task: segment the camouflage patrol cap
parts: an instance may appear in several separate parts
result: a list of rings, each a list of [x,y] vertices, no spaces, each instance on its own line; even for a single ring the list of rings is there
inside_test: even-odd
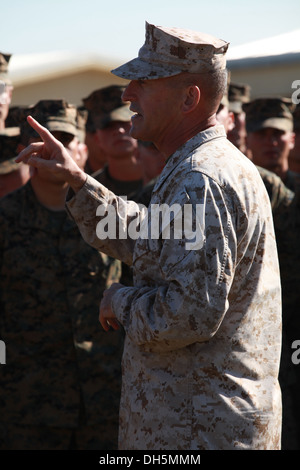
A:
[[[18,153],[17,148],[20,141],[20,132],[19,128],[11,128],[11,132],[1,132],[0,135],[0,175],[8,174],[19,168],[19,163],[16,163],[15,160]]]
[[[11,54],[1,53],[0,54],[0,81],[2,81],[6,83],[4,84],[11,85],[11,80],[9,79],[8,72],[8,67],[11,56]]]
[[[230,83],[228,92],[229,106],[230,111],[234,112],[235,113],[241,113],[242,111],[242,104],[250,101],[250,95],[251,89],[249,85],[248,84]]]
[[[299,131],[300,129],[300,103],[299,103],[294,110],[293,115],[293,119],[294,131]]]
[[[173,76],[185,72],[194,73],[213,72],[217,70],[226,68],[226,63],[225,54],[230,44],[207,34],[181,28],[156,26],[146,22],[146,31],[145,44],[139,49],[138,57],[113,70],[112,73],[120,77],[131,80],[144,79],[155,79]]]
[[[259,98],[242,105],[242,109],[246,112],[246,128],[247,132],[254,132],[264,128],[270,127],[284,131],[293,131],[293,118],[292,114],[293,106],[292,99],[276,97],[274,98]]]
[[[77,109],[74,105],[68,104],[65,100],[61,99],[59,100],[41,100],[35,105],[28,108],[25,111],[26,116],[30,115],[51,132],[59,131],[68,133],[77,136]],[[21,133],[27,133],[28,136],[36,138],[38,135],[27,123],[24,119],[21,126]]]
[[[93,91],[88,97],[82,100],[85,108],[88,110],[91,120],[94,124],[95,128],[102,129],[106,127],[110,122],[115,121],[129,122],[133,114],[129,109],[130,103],[122,101],[122,94],[126,87],[119,85],[112,85],[110,86]]]

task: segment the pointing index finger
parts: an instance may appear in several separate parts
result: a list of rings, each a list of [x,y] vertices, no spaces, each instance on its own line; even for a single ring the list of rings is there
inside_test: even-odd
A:
[[[44,142],[50,137],[51,140],[51,133],[44,127],[36,121],[33,117],[29,115],[27,118],[27,121],[30,125],[40,136]]]

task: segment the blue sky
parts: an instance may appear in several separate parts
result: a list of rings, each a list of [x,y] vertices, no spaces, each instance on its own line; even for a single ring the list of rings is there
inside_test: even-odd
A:
[[[209,33],[230,42],[230,47],[299,29],[300,7],[300,0],[253,0],[245,2],[238,0],[212,0],[204,2],[200,0],[152,0],[148,2],[144,0],[45,0],[9,0],[1,4],[0,51],[15,54],[21,54],[65,50],[99,54],[105,57],[123,60],[135,57],[144,40],[145,32],[145,21],[158,25],[182,27]]]

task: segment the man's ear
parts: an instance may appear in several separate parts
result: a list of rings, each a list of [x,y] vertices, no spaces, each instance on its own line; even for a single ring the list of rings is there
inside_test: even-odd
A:
[[[235,120],[234,113],[230,111],[228,114],[228,132],[233,130],[235,126]]]
[[[189,85],[186,90],[185,99],[183,105],[183,112],[185,113],[189,113],[193,111],[198,105],[200,101],[201,93],[199,87],[195,85]]]

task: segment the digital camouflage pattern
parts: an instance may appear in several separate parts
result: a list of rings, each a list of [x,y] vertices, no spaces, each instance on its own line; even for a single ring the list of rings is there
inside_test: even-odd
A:
[[[113,310],[126,332],[123,359],[123,375],[120,417],[119,449],[279,449],[281,429],[281,396],[278,379],[281,344],[281,294],[279,270],[271,208],[267,192],[255,166],[227,140],[223,126],[216,126],[199,133],[187,142],[169,158],[155,186],[148,214],[151,225],[151,204],[192,204],[195,210],[197,204],[203,204],[201,226],[205,242],[200,249],[186,250],[185,240],[151,239],[99,240],[96,235],[96,227],[100,217],[95,217],[96,206],[113,204],[121,216],[127,213],[127,224],[136,217],[137,205],[133,202],[126,203],[88,176],[85,184],[76,195],[69,194],[67,206],[87,242],[113,256],[133,265],[134,286],[120,289],[113,298]]]
[[[120,279],[120,262],[112,259],[87,245],[82,238],[76,226],[65,211],[50,211],[38,203],[30,183],[0,200],[0,258],[1,262],[0,289],[0,336],[6,345],[7,358],[6,366],[1,368],[0,383],[0,404],[1,410],[0,427],[9,433],[9,426],[32,429],[41,427],[78,430],[85,426],[90,428],[95,427],[94,437],[97,449],[113,449],[117,447],[118,418],[123,340],[123,330],[106,335],[99,322],[99,306],[104,289]]]
[[[54,100],[51,99],[47,100],[41,100],[33,106],[22,109],[20,107],[20,114],[19,118],[20,120],[21,134],[34,138],[39,138],[39,136],[35,130],[27,123],[26,118],[29,114],[30,115],[51,132],[58,131],[65,132],[77,136],[78,134],[78,124],[77,117],[78,115],[76,106],[70,104],[64,100]]]
[[[118,180],[112,177],[109,173],[109,169],[107,165],[105,165],[104,168],[92,174],[92,177],[98,181],[115,194],[119,196],[124,196],[128,198],[126,199],[131,199],[135,200],[137,193],[142,189],[143,185],[143,180],[125,181]],[[122,275],[120,281],[124,285],[128,286],[133,284],[132,273],[132,268],[126,264],[122,263]]]
[[[219,69],[226,69],[226,63],[225,55],[228,49],[229,43],[205,33],[201,33],[186,29],[171,27],[171,28],[153,25],[146,22],[145,43],[139,50],[138,57],[113,70],[112,73],[122,78],[130,80],[145,79],[155,79],[173,76],[183,72],[196,73],[213,72]]]
[[[291,99],[275,97],[276,98],[259,98],[243,104],[242,107],[246,114],[246,128],[247,132],[254,132],[264,128],[270,127],[286,131],[293,131],[293,118],[292,113],[294,106]]]

